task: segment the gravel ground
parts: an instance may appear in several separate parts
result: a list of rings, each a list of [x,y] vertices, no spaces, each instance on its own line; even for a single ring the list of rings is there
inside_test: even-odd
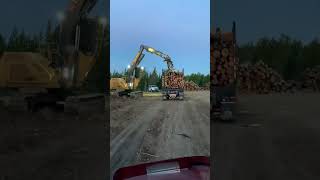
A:
[[[107,175],[106,152],[107,152],[106,137],[107,132],[105,127],[106,121],[106,114],[95,114],[69,115],[46,110],[36,113],[7,111],[1,107],[0,112],[1,121],[0,122],[0,179],[13,180],[27,179],[40,180],[46,179],[49,180],[74,180],[104,179]]]
[[[111,112],[110,131],[111,141],[110,145],[111,171],[113,174],[117,168],[140,163],[173,158],[187,156],[199,155],[210,156],[210,120],[209,91],[201,91],[197,92],[187,92],[184,101],[162,101],[160,97],[143,97],[135,100],[125,99],[111,99]]]
[[[216,122],[212,125],[211,138],[211,143],[213,143],[214,171],[214,176],[216,180],[300,180],[313,180],[320,179],[319,162],[320,164],[320,123],[319,119],[320,115],[320,94],[302,93],[294,94],[244,95],[239,97],[237,122],[229,123]]]

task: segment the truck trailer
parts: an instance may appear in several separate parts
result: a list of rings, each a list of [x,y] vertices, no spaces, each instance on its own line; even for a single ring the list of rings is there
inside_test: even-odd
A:
[[[211,98],[211,109],[212,115],[214,119],[229,120],[233,120],[236,107],[236,95],[237,77],[238,57],[236,39],[235,23],[233,23],[233,28],[232,32],[223,32],[219,29],[213,34],[211,34]]]
[[[176,99],[183,100],[184,98],[184,74],[183,70],[182,72],[176,70],[170,69],[172,70],[166,70],[162,71],[162,94],[163,100]]]

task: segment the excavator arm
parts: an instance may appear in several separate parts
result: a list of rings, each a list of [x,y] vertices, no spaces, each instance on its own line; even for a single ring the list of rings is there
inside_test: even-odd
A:
[[[62,21],[60,22],[58,46],[60,60],[61,66],[61,86],[66,88],[70,88],[75,87],[79,85],[79,81],[83,80],[81,72],[84,68],[83,66],[91,66],[96,62],[92,62],[94,58],[95,54],[92,54],[91,57],[87,57],[83,56],[83,52],[80,52],[79,48],[80,44],[80,35],[82,31],[80,27],[82,20],[86,20],[88,15],[97,2],[97,0],[70,0],[70,3],[67,8],[64,14]],[[81,61],[85,60],[90,61],[90,63],[86,62],[84,63],[88,65],[83,65]]]
[[[138,66],[144,57],[143,51],[145,50],[146,51],[150,53],[158,56],[164,59],[164,60],[167,64],[167,66],[169,70],[173,70],[174,68],[171,58],[168,55],[161,52],[149,46],[143,45],[142,46],[141,44],[140,49],[132,62],[128,69],[128,76],[127,83],[129,84],[129,88],[133,89],[133,81],[135,77],[135,71]]]
[[[81,19],[87,17],[87,16],[90,12],[97,2],[97,0],[71,0],[69,5],[66,10],[64,14],[64,17],[60,25],[59,39],[60,43],[59,44],[62,51],[67,51],[68,48],[65,46],[75,46],[74,37],[75,39],[75,31],[77,26]]]
[[[148,52],[156,55],[164,59],[165,62],[167,63],[168,69],[172,70],[173,68],[173,64],[171,60],[170,56],[159,51],[154,49],[154,48],[148,46],[142,45],[142,48],[146,50]]]

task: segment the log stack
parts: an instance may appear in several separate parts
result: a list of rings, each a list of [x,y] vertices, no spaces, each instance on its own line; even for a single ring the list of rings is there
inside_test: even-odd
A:
[[[184,74],[182,72],[174,71],[164,71],[162,77],[162,87],[166,88],[175,89],[183,89],[184,87]]]
[[[320,65],[319,65],[312,68],[307,68],[303,73],[303,79],[302,86],[307,89],[311,89],[315,91],[319,91],[320,89]]]
[[[253,65],[249,64],[245,65],[240,65],[239,67],[238,76],[240,84],[240,91],[245,92],[251,92],[261,94],[265,94],[273,92],[282,92],[295,91],[298,87],[297,83],[294,81],[288,81],[286,82],[281,76],[281,75],[271,68],[266,64],[262,61],[260,61]]]
[[[184,90],[189,91],[197,91],[201,89],[198,85],[199,84],[197,84],[192,81],[185,81],[184,88]]]
[[[230,84],[235,82],[238,63],[238,58],[235,57],[235,44],[233,38],[234,38],[232,32],[224,32],[226,33],[218,32],[214,33],[216,34],[211,34],[211,46],[210,50],[211,58],[210,56],[211,72],[211,77],[212,85],[217,86],[226,86]]]

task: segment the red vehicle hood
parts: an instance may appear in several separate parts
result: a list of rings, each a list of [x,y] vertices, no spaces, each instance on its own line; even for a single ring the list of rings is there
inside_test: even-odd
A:
[[[142,164],[121,168],[117,170],[114,176],[113,180],[210,180],[210,161],[208,157],[200,156],[194,156],[192,157],[186,157],[169,160],[160,161],[149,163]]]

